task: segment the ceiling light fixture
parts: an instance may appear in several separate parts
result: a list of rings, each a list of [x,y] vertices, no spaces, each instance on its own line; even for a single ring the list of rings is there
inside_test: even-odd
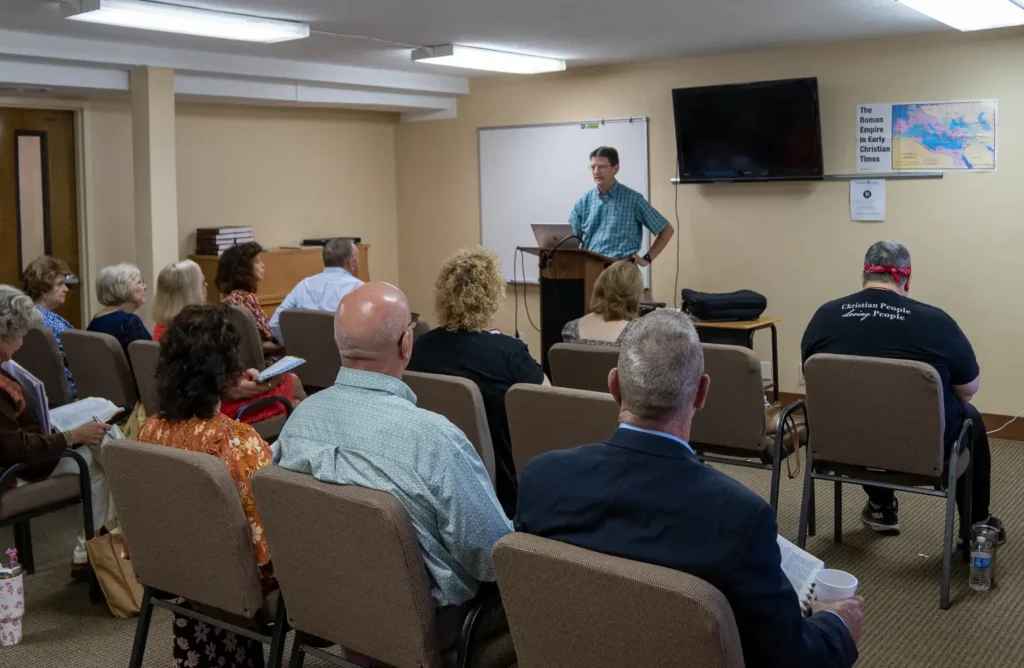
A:
[[[310,30],[308,24],[200,9],[140,0],[80,0],[80,9],[67,8],[65,17],[72,20],[140,29],[216,38],[266,43],[273,43],[308,38]]]
[[[420,49],[412,51],[412,61],[461,68],[520,74],[529,74],[560,71],[566,70],[565,60],[561,59],[508,52],[452,44]]]
[[[1010,0],[899,0],[897,1],[928,16],[961,31],[972,31],[1020,25],[1024,25],[1024,8]]]

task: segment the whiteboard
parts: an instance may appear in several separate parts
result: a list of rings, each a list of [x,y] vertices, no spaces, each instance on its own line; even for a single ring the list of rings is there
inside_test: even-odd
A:
[[[498,252],[507,282],[522,282],[525,268],[525,282],[539,283],[538,261],[534,255],[518,260],[515,248],[536,246],[531,223],[567,223],[571,210],[577,199],[595,186],[589,168],[589,154],[598,146],[610,146],[618,149],[620,160],[618,181],[649,198],[648,145],[648,123],[646,117],[586,122],[573,122],[528,126],[482,128],[478,130],[481,216],[481,244]],[[649,247],[649,234],[645,231],[641,256]],[[650,285],[649,268],[644,268],[645,284]]]

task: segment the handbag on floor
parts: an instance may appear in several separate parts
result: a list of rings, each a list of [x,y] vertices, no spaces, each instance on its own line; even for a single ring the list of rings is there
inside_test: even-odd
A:
[[[122,557],[125,537],[118,531],[98,536],[88,541],[86,545],[89,559],[109,608],[114,617],[123,619],[137,616],[140,610],[144,591],[142,586],[138,583],[130,559]]]

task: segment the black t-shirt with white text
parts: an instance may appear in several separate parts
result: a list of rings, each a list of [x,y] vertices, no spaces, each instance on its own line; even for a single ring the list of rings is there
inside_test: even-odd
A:
[[[801,345],[802,361],[817,353],[828,353],[919,361],[933,366],[939,374],[943,386],[945,415],[945,433],[948,441],[955,437],[962,416],[961,404],[952,387],[967,384],[979,377],[979,367],[972,347],[957,323],[942,310],[886,289],[868,288],[854,294],[826,303],[818,309],[804,333]]]
[[[525,342],[500,333],[460,331],[452,332],[440,327],[421,335],[414,343],[412,356],[408,369],[412,371],[457,376],[473,381],[480,389],[486,413],[495,456],[497,496],[510,519],[515,515],[518,485],[511,446],[504,394],[516,383],[542,384],[544,380],[544,374],[540,364],[531,356]]]

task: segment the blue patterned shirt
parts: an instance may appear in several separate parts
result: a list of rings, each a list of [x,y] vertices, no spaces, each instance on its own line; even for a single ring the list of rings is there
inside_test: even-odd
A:
[[[68,321],[59,315],[41,306],[36,305],[36,309],[41,313],[43,320],[43,324],[53,332],[64,363],[64,369],[70,388],[71,397],[77,400],[77,394],[76,387],[71,374],[61,340],[61,335],[66,329],[75,329]]]
[[[616,182],[603,197],[596,186],[578,199],[572,210],[569,220],[574,233],[582,239],[582,247],[605,256],[622,259],[639,252],[642,244],[642,228],[647,228],[654,236],[659,234],[670,224],[640,193]]]
[[[416,397],[405,383],[384,374],[341,368],[334,385],[305,399],[289,418],[275,446],[274,463],[329,483],[355,485],[390,493],[400,501],[410,516],[432,584],[431,593],[437,607],[461,604],[476,595],[479,582],[494,580],[490,551],[498,539],[512,531],[512,525],[503,512],[482,461],[464,434],[443,416],[415,407]]]

